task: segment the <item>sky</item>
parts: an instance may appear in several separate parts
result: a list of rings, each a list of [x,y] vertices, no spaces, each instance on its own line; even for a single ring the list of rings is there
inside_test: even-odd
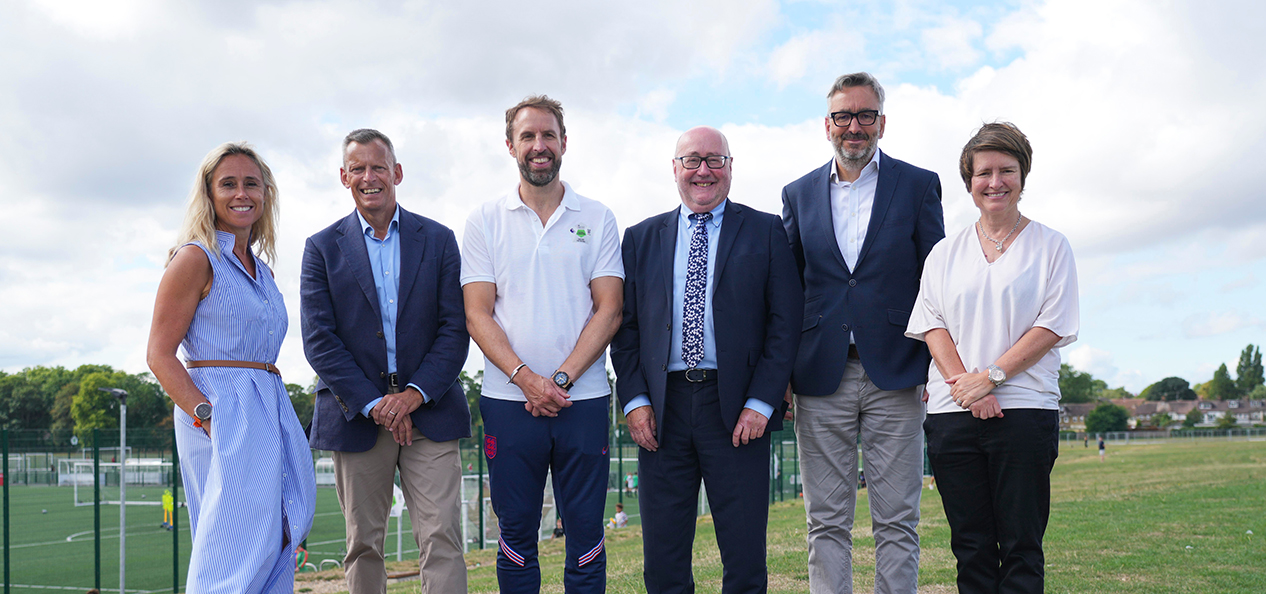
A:
[[[287,303],[291,325],[277,364],[288,382],[310,385],[313,375],[302,353],[298,289],[304,239],[352,211],[351,194],[338,182],[341,138],[352,129],[373,126],[392,138],[405,174],[397,193],[402,206],[461,232],[471,208],[513,189],[518,174],[504,144],[504,110],[529,94],[545,93],[564,103],[569,137],[561,175],[579,193],[610,205],[622,228],[678,205],[670,161],[676,137],[694,125],[713,125],[727,134],[734,157],[733,200],[779,213],[781,187],[831,158],[823,126],[827,88],[839,74],[865,70],[877,76],[887,91],[884,152],[940,174],[947,232],[965,229],[978,215],[956,171],[960,148],[982,122],[1012,121],[1028,135],[1035,152],[1020,211],[1067,235],[1077,258],[1081,301],[1080,339],[1060,353],[1074,367],[1134,392],[1169,375],[1203,383],[1224,362],[1232,371],[1244,346],[1266,342],[1266,199],[1266,113],[1265,2],[1082,0],[971,2],[888,0],[869,2],[734,0],[607,2],[324,2],[10,0],[0,21],[0,273],[0,370],[93,363],[143,373],[154,295],[202,158],[222,141],[250,141],[277,175],[282,210],[275,275]],[[483,361],[474,347],[466,368],[480,370]]]

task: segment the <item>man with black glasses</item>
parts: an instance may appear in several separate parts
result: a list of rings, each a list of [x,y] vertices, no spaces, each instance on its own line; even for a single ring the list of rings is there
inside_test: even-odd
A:
[[[944,235],[938,175],[893,158],[876,148],[886,124],[883,87],[865,72],[839,76],[829,93],[825,132],[836,153],[831,161],[783,188],[783,219],[806,295],[800,346],[787,399],[794,393],[795,421],[807,513],[810,591],[815,593],[852,591],[852,533],[858,472],[857,449],[859,435],[863,450],[876,550],[876,594],[916,592],[919,548],[917,531],[923,459],[922,394],[931,358],[924,344],[904,336],[927,253]]]

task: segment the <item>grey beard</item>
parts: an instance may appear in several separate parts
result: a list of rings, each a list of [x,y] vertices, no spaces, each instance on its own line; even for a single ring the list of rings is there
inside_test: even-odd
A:
[[[877,147],[872,146],[867,148],[862,155],[855,159],[847,155],[842,147],[836,145],[835,152],[837,158],[845,168],[851,171],[858,171],[867,164],[872,158]]]

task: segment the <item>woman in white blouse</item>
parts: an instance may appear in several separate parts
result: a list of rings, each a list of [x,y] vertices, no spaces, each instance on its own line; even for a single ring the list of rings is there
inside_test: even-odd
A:
[[[1079,323],[1077,278],[1072,251],[1064,235],[1023,216],[1018,208],[1033,153],[1027,138],[1011,123],[994,123],[983,126],[963,148],[959,171],[981,214],[977,223],[938,242],[925,261],[920,291],[905,335],[926,342],[933,357],[925,396],[928,400],[925,427],[929,456],[951,529],[951,547],[958,562],[959,593],[1043,592],[1044,585],[1043,537],[1049,515],[1050,488],[1049,475],[1058,454],[1059,348],[1075,341]]]

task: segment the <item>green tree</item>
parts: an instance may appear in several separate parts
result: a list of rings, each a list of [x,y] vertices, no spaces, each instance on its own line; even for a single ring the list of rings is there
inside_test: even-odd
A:
[[[1172,416],[1168,413],[1164,412],[1160,412],[1152,415],[1149,420],[1149,424],[1154,427],[1161,429],[1163,429],[1170,425],[1173,421]]]
[[[1220,400],[1236,399],[1240,394],[1236,385],[1235,381],[1230,378],[1228,368],[1224,362],[1215,372],[1212,379],[1205,386],[1205,397],[1209,399]]]
[[[1196,400],[1196,394],[1190,387],[1187,381],[1178,377],[1167,377],[1147,387],[1139,395],[1148,401],[1155,401]]]
[[[1100,380],[1094,379],[1090,373],[1076,370],[1066,363],[1061,363],[1058,379],[1062,403],[1078,403],[1091,402],[1106,388],[1106,384]]]
[[[1264,385],[1262,357],[1260,348],[1250,344],[1242,351],[1237,367],[1237,377],[1235,382],[1240,394],[1250,394],[1256,387]]]
[[[1105,389],[1099,393],[1099,398],[1111,400],[1120,399],[1127,399],[1136,398],[1137,396],[1129,392],[1123,387],[1117,387],[1119,388]]]
[[[1195,427],[1198,424],[1203,422],[1204,418],[1203,412],[1197,407],[1193,407],[1186,415],[1183,422],[1183,426],[1187,428]]]
[[[1229,410],[1223,413],[1221,417],[1219,417],[1215,424],[1215,428],[1221,430],[1238,428],[1238,424],[1233,411]]]
[[[1259,385],[1253,389],[1246,397],[1253,400],[1266,400],[1266,385]]]
[[[306,427],[311,422],[314,406],[314,395],[306,390],[302,385],[287,383],[285,387],[294,410],[301,426]]]
[[[473,426],[477,427],[482,425],[482,419],[479,407],[479,398],[481,394],[484,372],[483,370],[479,370],[473,375],[469,374],[464,370],[459,373],[458,381],[461,385],[466,397],[470,412]]]
[[[1125,408],[1106,402],[1099,405],[1088,414],[1086,420],[1086,432],[1091,433],[1100,433],[1126,431],[1128,424],[1129,413]]]
[[[78,393],[74,395],[70,408],[76,435],[87,444],[93,428],[109,429],[119,427],[118,399],[98,388],[119,388],[128,392],[128,426],[135,428],[172,428],[171,404],[165,393],[149,373],[131,375],[121,372],[95,371],[86,375],[80,380]]]

